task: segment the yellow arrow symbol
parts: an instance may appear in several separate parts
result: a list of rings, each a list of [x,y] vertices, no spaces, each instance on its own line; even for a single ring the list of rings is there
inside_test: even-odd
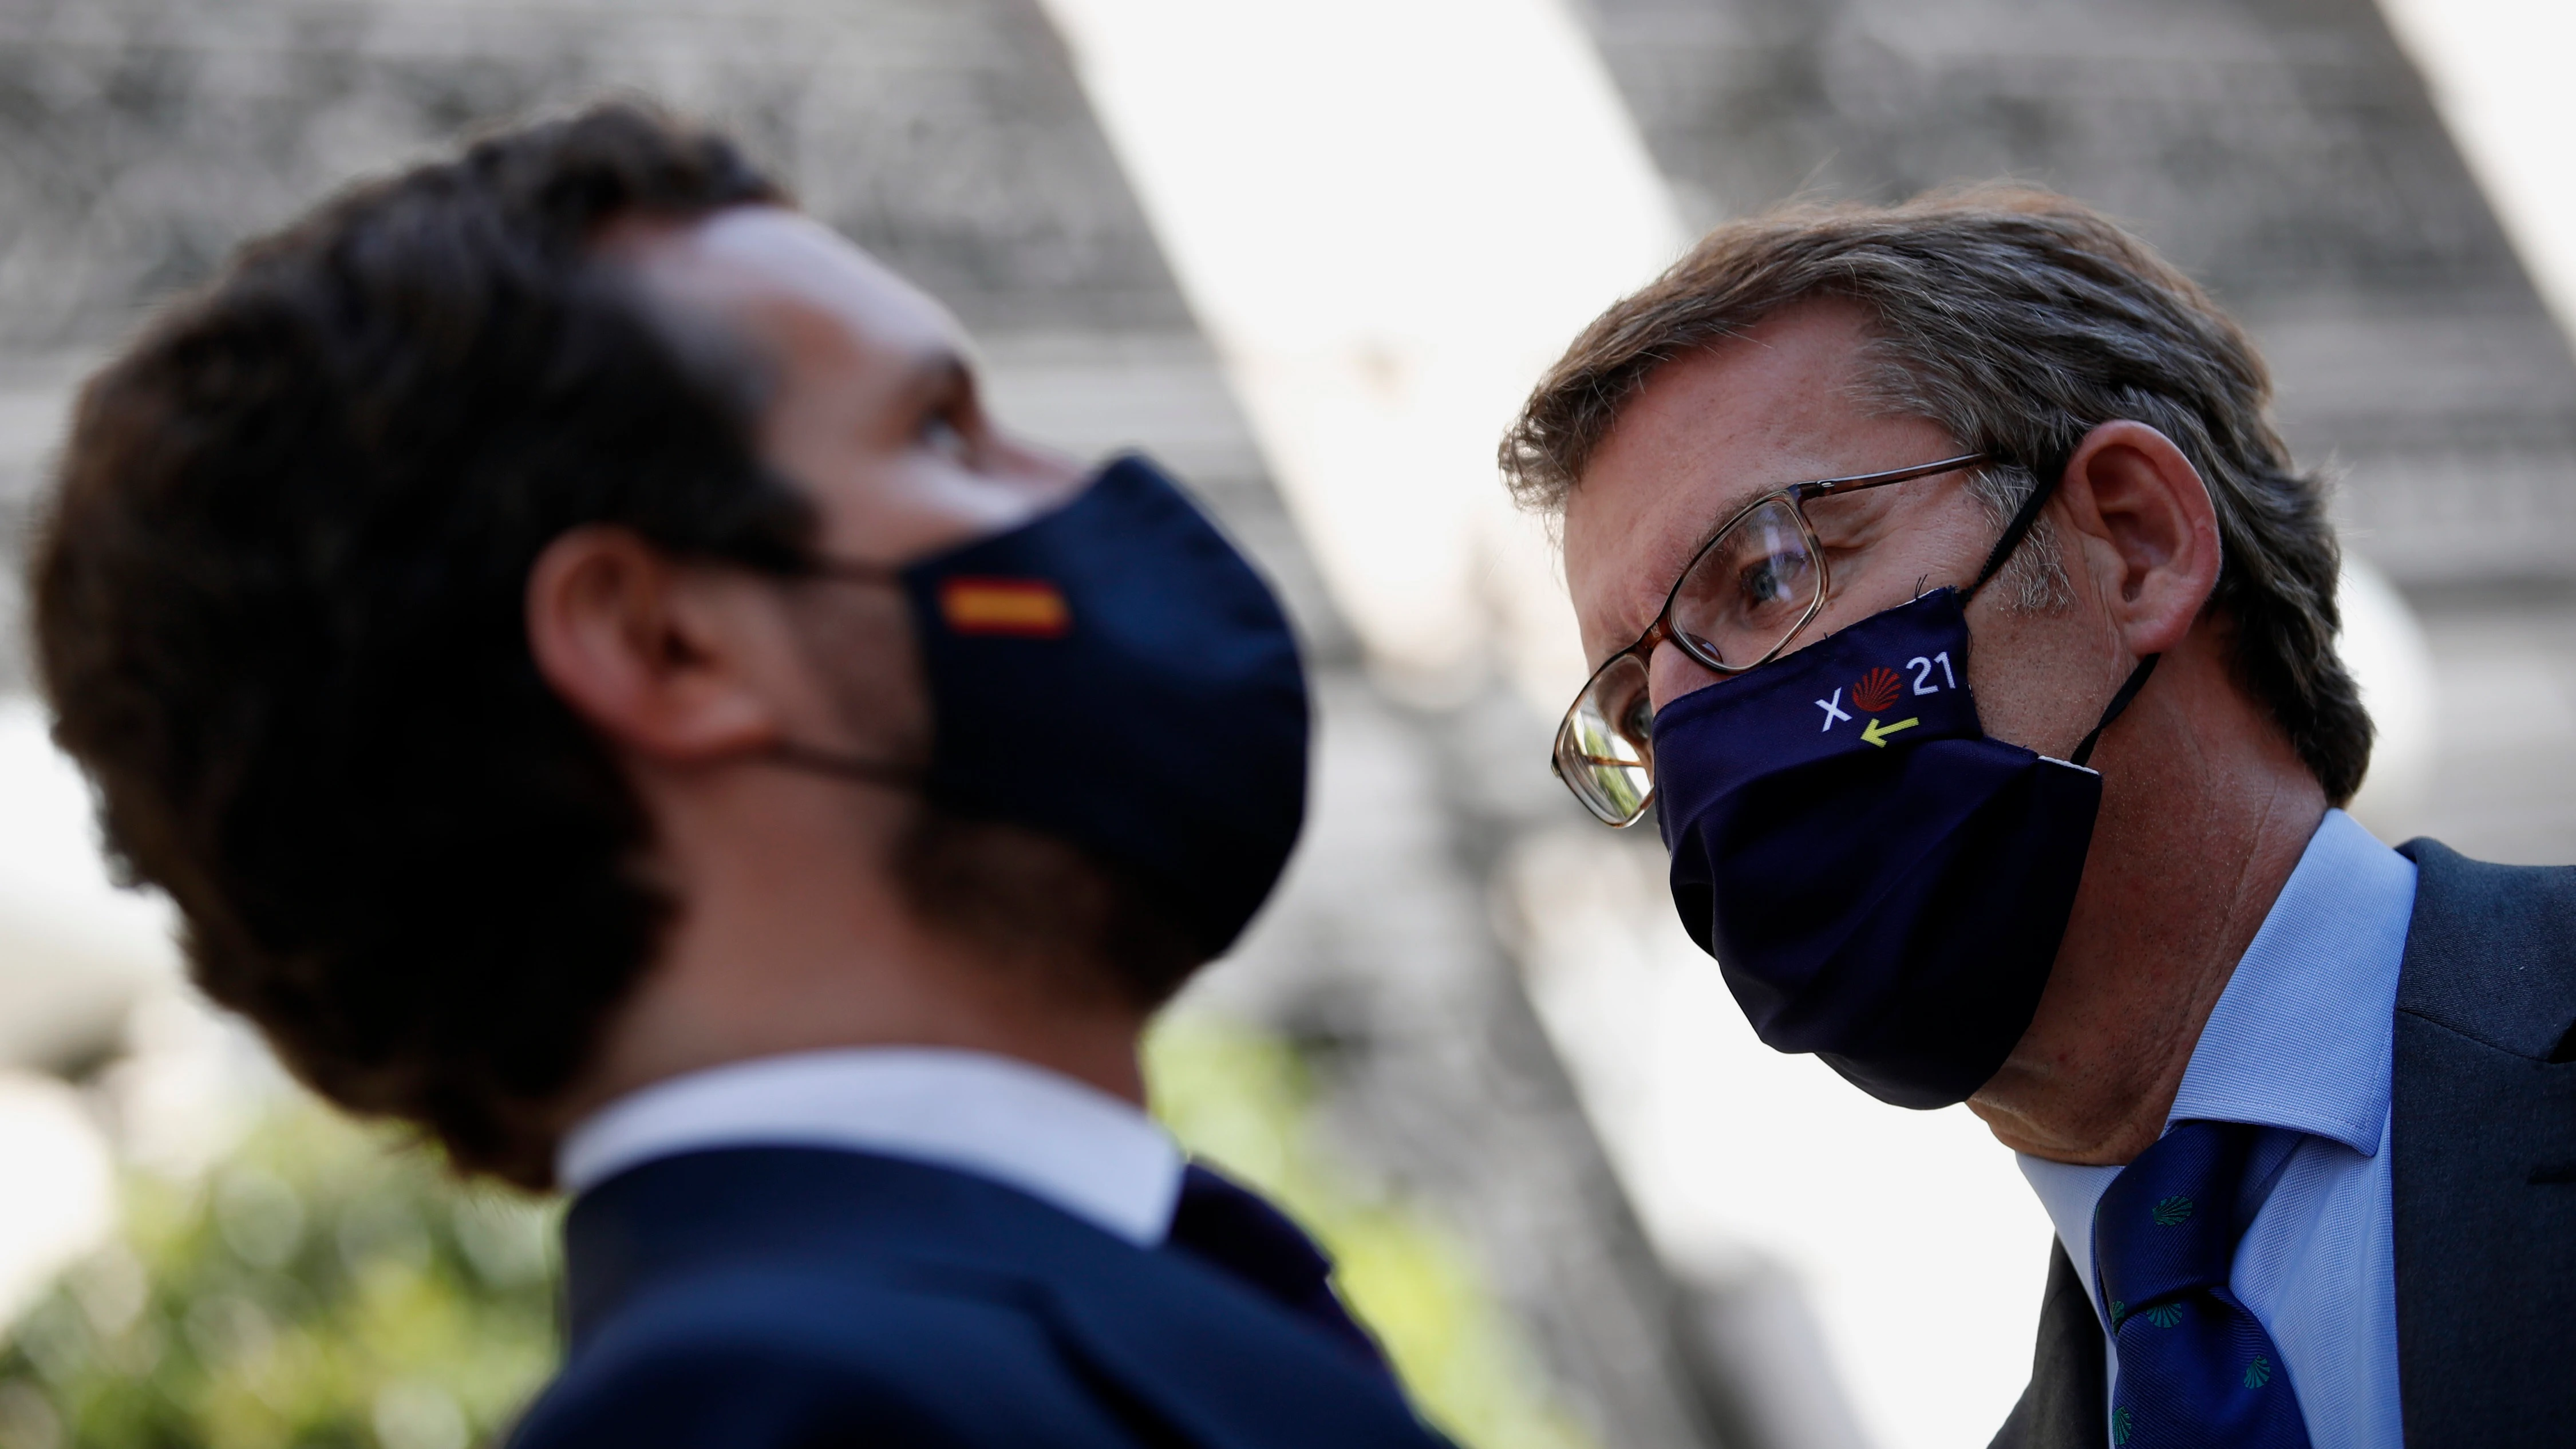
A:
[[[1861,733],[1864,740],[1871,745],[1883,748],[1887,737],[1905,729],[1914,727],[1920,723],[1919,717],[1904,720],[1891,725],[1883,725],[1874,718],[1865,725]]]

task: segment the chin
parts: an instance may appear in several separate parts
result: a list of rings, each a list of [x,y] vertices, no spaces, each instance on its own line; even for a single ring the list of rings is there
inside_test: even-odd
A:
[[[903,846],[898,870],[909,904],[920,919],[1064,1004],[1125,1009],[1142,1016],[1161,1006],[1206,962],[1175,913],[1163,908],[1144,886],[1071,844],[1018,825],[972,819],[927,806]]]

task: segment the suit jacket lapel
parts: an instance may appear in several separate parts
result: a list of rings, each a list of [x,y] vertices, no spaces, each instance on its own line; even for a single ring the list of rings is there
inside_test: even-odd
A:
[[[2470,861],[2427,839],[2402,847],[2419,867],[2417,899],[2401,976],[2395,1027],[2392,1136],[2400,1390],[2406,1439],[2411,1449],[2559,1443],[2576,1430],[2576,1129],[2576,870],[2505,867]]]
[[[2107,1434],[2106,1346],[2098,1317],[2061,1242],[2054,1244],[2030,1383],[1992,1443],[1992,1449],[2101,1449]]]
[[[2496,866],[2468,860],[2428,839],[2401,848],[2420,868],[2393,1029],[2392,1168],[2401,1405],[2409,1449],[2562,1443],[2576,1412],[2576,1208],[2576,869]],[[2101,1328],[2061,1247],[2054,1254],[2031,1385],[1994,1441],[1998,1449],[2098,1449],[2107,1436]]]
[[[1182,1254],[1153,1254],[1159,1272],[1097,1276],[1089,1264],[1078,1272],[1053,1276],[1046,1310],[1068,1337],[1068,1348],[1127,1389],[1190,1444],[1247,1446],[1379,1445],[1427,1449],[1433,1442],[1387,1377],[1278,1306]]]

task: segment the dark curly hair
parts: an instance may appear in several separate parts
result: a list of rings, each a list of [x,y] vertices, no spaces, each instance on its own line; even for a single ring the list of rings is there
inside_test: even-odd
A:
[[[543,1187],[553,1172],[536,1113],[569,1085],[652,952],[672,905],[640,872],[650,822],[608,753],[540,678],[524,638],[524,582],[546,543],[577,524],[619,524],[675,553],[794,571],[816,526],[809,503],[754,456],[750,389],[674,351],[620,271],[593,256],[603,226],[627,217],[687,218],[784,194],[723,137],[622,102],[509,132],[338,198],[283,232],[249,244],[211,285],[171,307],[85,388],[31,565],[35,643],[60,742],[96,782],[108,844],[129,877],[165,888],[182,912],[193,975],[210,997],[251,1017],[304,1080],[345,1107],[424,1123],[461,1167]]]

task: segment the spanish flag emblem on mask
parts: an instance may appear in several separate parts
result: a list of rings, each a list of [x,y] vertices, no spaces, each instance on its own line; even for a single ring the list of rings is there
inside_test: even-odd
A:
[[[962,635],[1050,638],[1062,637],[1070,631],[1072,620],[1067,600],[1055,584],[1044,579],[955,577],[942,581],[939,593],[940,614],[951,632]]]

